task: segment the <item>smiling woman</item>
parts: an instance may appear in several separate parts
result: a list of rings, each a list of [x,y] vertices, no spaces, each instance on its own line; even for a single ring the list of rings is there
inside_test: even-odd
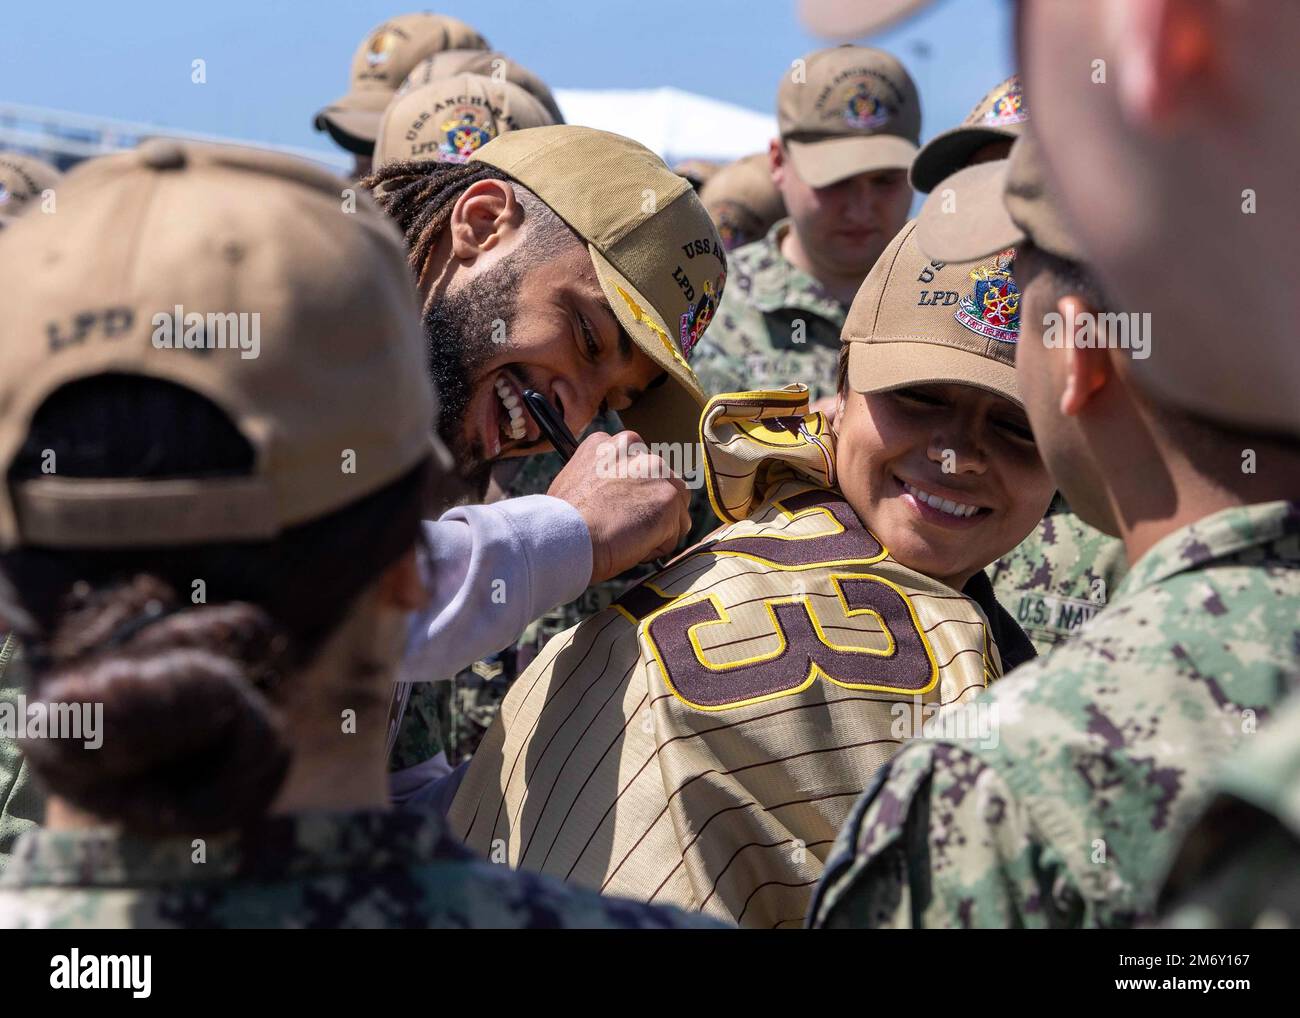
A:
[[[840,369],[840,405],[836,415],[840,484],[858,513],[900,561],[959,590],[975,575],[1019,543],[1033,530],[1050,501],[1054,486],[1038,452],[1017,386],[1013,359],[1019,335],[1019,290],[1004,255],[984,263],[936,265],[918,251],[910,224],[901,232],[863,285],[846,321]],[[922,289],[964,294],[955,308],[924,299]]]
[[[970,385],[930,384],[873,393],[845,392],[838,428],[842,488],[881,540],[903,562],[960,590],[974,574],[1014,547],[1033,529],[1049,502],[1053,486],[1038,455],[1022,410],[1011,400]]]

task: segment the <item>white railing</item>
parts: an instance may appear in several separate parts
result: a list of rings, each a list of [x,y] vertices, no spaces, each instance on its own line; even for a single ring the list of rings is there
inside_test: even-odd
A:
[[[44,156],[62,165],[133,147],[146,138],[165,137],[220,144],[235,144],[282,152],[312,161],[339,172],[347,171],[352,165],[352,158],[345,153],[286,146],[218,136],[152,124],[128,121],[19,104],[0,102],[0,149],[21,150]]]

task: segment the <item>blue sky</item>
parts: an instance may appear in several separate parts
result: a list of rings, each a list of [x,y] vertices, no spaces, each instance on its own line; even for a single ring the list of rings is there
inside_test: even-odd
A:
[[[395,14],[423,8],[454,15],[475,25],[495,46],[537,73],[554,88],[638,88],[670,85],[771,112],[777,83],[793,58],[824,45],[798,25],[792,0],[444,0],[425,7],[396,0],[221,0],[211,3],[141,0],[99,4],[45,0],[34,3],[8,3],[0,43],[0,99],[264,142],[328,149],[331,143],[310,127],[315,110],[346,90],[350,55],[370,28]],[[895,53],[910,69],[921,90],[925,138],[956,123],[993,84],[1010,74],[1010,5],[1004,0],[946,0],[900,28],[863,40]],[[207,84],[190,83],[191,60],[206,60]]]

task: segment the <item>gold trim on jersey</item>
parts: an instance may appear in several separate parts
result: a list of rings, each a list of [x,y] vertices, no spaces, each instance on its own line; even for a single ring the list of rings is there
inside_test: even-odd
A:
[[[807,689],[820,677],[840,688],[908,695],[923,695],[934,689],[939,679],[939,669],[932,644],[924,632],[919,615],[911,599],[898,584],[878,575],[865,573],[833,573],[827,578],[831,583],[845,618],[873,616],[889,645],[884,649],[838,644],[829,638],[811,601],[806,595],[781,595],[762,599],[779,645],[775,650],[719,665],[708,660],[706,649],[700,644],[698,631],[704,627],[732,624],[732,617],[715,594],[703,596],[680,595],[638,620],[620,606],[618,610],[637,626],[638,636],[651,651],[665,685],[675,698],[692,709],[711,712],[742,707],[796,694]],[[687,634],[698,664],[709,671],[718,674],[780,658],[790,650],[787,634],[775,612],[777,604],[797,604],[803,607],[821,644],[832,651],[885,658],[892,657],[897,648],[897,641],[879,612],[869,607],[850,609],[840,581],[847,579],[872,581],[891,588],[906,606],[913,629],[924,650],[928,667],[928,677],[922,686],[894,686],[878,683],[857,683],[844,681],[829,674],[813,658],[807,675],[791,688],[721,704],[709,705],[697,703],[684,696],[674,683],[659,646],[650,632],[650,626],[662,615],[694,604],[710,603],[720,618],[690,625]],[[781,572],[798,571],[777,566]],[[653,588],[661,596],[668,596],[661,589]]]

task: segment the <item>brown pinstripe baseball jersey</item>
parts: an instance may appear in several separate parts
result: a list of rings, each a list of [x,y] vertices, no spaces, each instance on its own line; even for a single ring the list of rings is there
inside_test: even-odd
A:
[[[984,616],[972,600],[894,561],[834,488],[830,431],[820,415],[802,416],[806,389],[716,397],[706,409],[703,426],[710,497],[729,524],[604,611],[552,640],[507,696],[499,717],[471,763],[450,813],[452,829],[483,856],[625,896],[693,908],[747,926],[799,925],[838,828],[877,768],[942,705],[948,720],[1002,671]]]

